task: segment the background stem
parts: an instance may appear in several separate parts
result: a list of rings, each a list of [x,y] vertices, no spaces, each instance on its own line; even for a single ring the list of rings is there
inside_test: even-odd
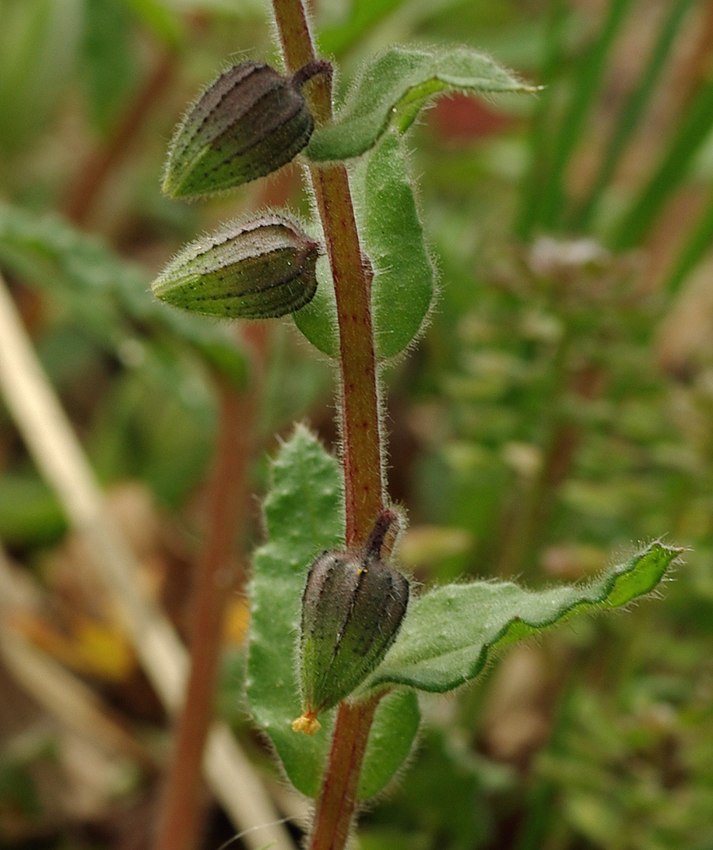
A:
[[[194,590],[190,669],[183,709],[178,721],[173,755],[168,769],[154,846],[156,850],[185,850],[197,846],[202,818],[203,787],[201,783],[203,754],[212,715],[222,640],[224,617],[230,590],[240,578],[231,567],[236,531],[241,526],[240,517],[244,515],[247,499],[248,463],[252,446],[252,422],[254,418],[253,393],[240,393],[223,381],[217,380],[217,386],[220,408],[218,437],[215,449],[214,466],[208,501],[208,525],[205,548],[198,565]]]

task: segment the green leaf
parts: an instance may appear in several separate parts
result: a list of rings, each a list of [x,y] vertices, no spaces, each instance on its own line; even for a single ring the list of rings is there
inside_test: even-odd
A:
[[[407,164],[400,136],[389,131],[355,168],[352,183],[360,236],[375,273],[372,285],[372,300],[376,355],[379,360],[391,359],[406,349],[418,336],[423,327],[432,302],[434,289],[434,270],[424,243],[423,234],[407,169]],[[294,314],[294,320],[300,330],[315,347],[332,358],[338,357],[338,332],[333,285],[328,270],[318,265],[319,285],[315,297],[306,307]]]
[[[684,107],[662,154],[647,183],[633,200],[614,228],[609,244],[616,250],[626,250],[636,246],[644,239],[665,206],[670,201],[673,194],[688,175],[695,156],[709,137],[713,126],[713,80],[705,78],[696,93]]]
[[[376,355],[381,360],[397,356],[414,341],[423,327],[433,299],[434,271],[424,243],[423,234],[407,170],[407,165],[401,139],[393,132],[386,134],[367,157],[359,163],[355,175],[355,196],[362,213],[358,216],[367,254],[372,263],[375,275],[372,287],[372,300]]]
[[[317,34],[320,55],[340,56],[354,44],[364,40],[373,29],[390,14],[405,2],[405,0],[352,0],[347,13],[338,23],[324,27]]]
[[[272,465],[272,485],[264,504],[267,542],[255,552],[251,590],[251,622],[247,692],[256,720],[271,738],[288,776],[298,790],[309,796],[317,795],[329,745],[334,712],[321,715],[322,728],[313,738],[293,732],[290,723],[301,714],[301,708],[295,664],[295,648],[299,627],[302,592],[310,562],[323,550],[343,545],[344,522],[340,471],[337,462],[305,427],[298,426],[289,441],[283,444]],[[418,708],[412,697],[398,691],[383,699],[376,716],[365,759],[360,796],[371,796],[383,788],[409,752],[418,724]]]
[[[359,799],[367,799],[376,795],[385,787],[410,754],[420,721],[420,714],[417,695],[412,689],[398,689],[383,698],[378,708],[370,734],[359,783],[358,793]]]
[[[477,676],[493,651],[537,633],[558,622],[562,622],[577,614],[623,606],[654,589],[681,550],[655,542],[624,564],[613,568],[588,584],[561,586],[540,591],[528,591],[510,582],[475,582],[471,584],[445,586],[425,594],[411,604],[395,644],[365,687],[388,683],[402,684],[432,692],[444,692],[456,688]]]
[[[434,49],[393,47],[374,60],[357,79],[344,105],[331,124],[315,131],[305,153],[314,161],[343,160],[361,155],[372,147],[392,124],[402,133],[411,125],[428,99],[444,91],[462,91],[475,93],[534,92],[536,88],[528,86],[485,54],[463,47]]]
[[[289,723],[302,713],[295,669],[295,643],[299,628],[301,596],[308,566],[321,550],[337,547],[343,539],[344,523],[338,463],[305,428],[299,425],[290,440],[282,446],[272,465],[272,486],[264,502],[264,508],[267,542],[254,554],[251,593],[251,616],[247,692],[257,722],[271,738],[289,778],[300,791],[309,796],[316,795],[327,750],[331,723],[330,714],[320,718],[323,728],[312,738],[293,732]]]
[[[318,285],[314,296],[310,302],[304,307],[292,314],[293,319],[297,327],[307,340],[315,346],[321,352],[334,359],[338,357],[339,351],[339,335],[334,287],[327,258],[318,258],[316,269]]]

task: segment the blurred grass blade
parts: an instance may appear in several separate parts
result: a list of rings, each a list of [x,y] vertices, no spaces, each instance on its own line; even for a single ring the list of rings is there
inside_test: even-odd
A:
[[[595,214],[602,197],[643,114],[650,102],[663,67],[670,55],[671,47],[685,17],[695,0],[679,0],[672,7],[668,16],[664,18],[658,38],[653,46],[648,62],[638,83],[620,110],[619,117],[605,150],[600,166],[584,203],[572,218],[572,228],[581,231],[587,230]]]
[[[590,108],[600,88],[610,51],[632,4],[632,0],[611,0],[608,14],[598,37],[586,55],[578,61],[579,70],[554,143],[551,169],[548,173],[542,200],[542,207],[536,223],[546,230],[555,228],[560,225],[565,202],[565,191],[564,184],[566,168],[574,150],[581,140]]]
[[[657,541],[622,565],[613,568],[588,584],[558,586],[538,591],[529,591],[509,582],[474,582],[470,584],[446,585],[427,593],[412,603],[398,638],[382,664],[367,682],[367,686],[390,683],[402,684],[432,692],[444,692],[454,689],[476,677],[482,670],[493,652],[579,614],[620,607],[655,588],[681,550],[663,545]]]
[[[102,134],[110,132],[116,123],[117,117],[136,81],[138,65],[136,61],[133,24],[132,18],[123,0],[103,0],[86,5],[82,45],[82,68],[81,79],[88,102],[88,112],[94,128]]]
[[[678,292],[688,276],[711,249],[713,242],[713,194],[709,200],[695,227],[690,231],[689,237],[686,241],[666,281],[664,289],[668,293],[672,295]]]
[[[708,137],[713,125],[713,78],[703,83],[690,104],[684,104],[678,127],[651,178],[621,218],[608,241],[614,250],[624,250],[638,245],[646,236],[652,225],[673,192],[685,178],[688,173],[692,160]]]
[[[551,137],[548,131],[550,127],[555,88],[554,82],[560,68],[564,61],[564,37],[565,25],[569,18],[568,6],[565,0],[551,0],[549,17],[546,32],[543,62],[540,81],[545,88],[537,101],[529,138],[529,169],[523,184],[523,190],[521,210],[515,226],[515,231],[520,239],[526,240],[531,236],[539,211],[550,166]]]

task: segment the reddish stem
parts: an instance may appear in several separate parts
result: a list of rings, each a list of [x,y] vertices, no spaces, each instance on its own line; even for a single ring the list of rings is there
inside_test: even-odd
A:
[[[346,514],[346,545],[360,549],[367,540],[376,518],[384,509],[384,482],[378,387],[371,312],[371,270],[362,255],[346,169],[339,163],[329,163],[322,166],[311,165],[310,173],[327,244],[336,298],[340,344],[340,419]],[[340,703],[329,757],[316,807],[310,850],[342,850],[346,843],[356,807],[356,791],[366,746],[378,698],[362,704]],[[273,0],[273,8],[288,72],[292,73],[317,60],[302,0]],[[332,115],[330,75],[319,74],[305,83],[304,92],[318,125],[328,121]]]
[[[252,424],[255,404],[253,393],[239,393],[225,382],[218,380],[218,392],[220,405],[219,432],[215,449],[214,466],[208,501],[209,526],[206,535],[206,545],[198,565],[193,599],[194,609],[191,642],[191,663],[183,710],[177,722],[173,755],[167,773],[154,850],[189,850],[196,846],[201,823],[201,769],[204,747],[211,719],[222,641],[224,617],[229,592],[243,576],[236,574],[232,566],[235,537],[246,508],[248,491],[248,464],[252,447]]]
[[[308,850],[342,850],[347,842],[353,814],[357,804],[357,791],[360,772],[375,711],[382,693],[367,702],[356,704],[342,703],[338,712],[322,790],[316,805],[313,830]]]

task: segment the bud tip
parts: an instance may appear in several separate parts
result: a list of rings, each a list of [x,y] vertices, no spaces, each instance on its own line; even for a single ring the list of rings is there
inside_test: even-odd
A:
[[[307,711],[292,722],[291,727],[294,732],[305,734],[309,736],[314,736],[322,726],[312,711]]]

